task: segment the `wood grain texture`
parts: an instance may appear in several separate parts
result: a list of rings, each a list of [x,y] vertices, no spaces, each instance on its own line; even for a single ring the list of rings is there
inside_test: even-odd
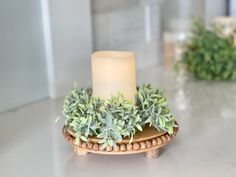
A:
[[[160,132],[153,127],[145,127],[143,131],[141,132],[136,133],[133,138],[133,143],[138,142],[149,140],[163,135],[167,133],[165,132]],[[89,140],[90,142],[97,143],[101,140],[100,139],[96,137],[90,137]],[[65,127],[70,134],[74,137],[75,137],[75,132],[69,127],[67,126]],[[129,139],[127,136],[125,139],[120,142],[116,143],[118,144],[129,143]]]

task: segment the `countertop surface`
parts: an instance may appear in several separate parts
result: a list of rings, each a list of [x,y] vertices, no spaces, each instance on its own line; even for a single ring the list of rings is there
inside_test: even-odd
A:
[[[236,177],[236,171],[236,83],[232,82],[211,82],[199,81],[183,77],[181,74],[172,73],[167,70],[154,67],[138,72],[138,83],[150,83],[165,90],[170,109],[175,116],[180,126],[180,129],[175,140],[161,150],[161,155],[158,159],[152,160],[146,160],[143,154],[128,155],[122,156],[113,156],[89,154],[83,157],[79,157],[73,154],[72,147],[64,141],[61,132],[63,122],[55,123],[56,117],[61,115],[63,98],[55,99],[48,99],[35,103],[7,112],[0,114],[0,177],[88,177],[92,176],[101,177],[107,176],[118,177],[158,177],[197,177],[201,176],[206,177]]]

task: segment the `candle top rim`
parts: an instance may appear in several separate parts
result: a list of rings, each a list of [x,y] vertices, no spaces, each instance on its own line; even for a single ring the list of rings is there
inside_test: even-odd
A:
[[[130,51],[96,51],[98,52],[94,52],[92,55],[92,58],[130,58],[135,56],[134,52]]]

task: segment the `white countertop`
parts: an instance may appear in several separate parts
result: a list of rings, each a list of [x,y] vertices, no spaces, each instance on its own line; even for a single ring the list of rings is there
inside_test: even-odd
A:
[[[151,68],[148,70],[138,72],[139,83],[151,83],[165,89],[170,108],[180,125],[180,130],[175,140],[163,149],[160,158],[153,160],[146,160],[142,154],[119,156],[111,156],[90,154],[83,157],[79,157],[73,154],[72,147],[65,142],[61,134],[61,128],[63,123],[55,124],[54,120],[62,112],[62,107],[63,99],[47,99],[0,115],[0,177],[93,177],[93,176],[100,177],[108,176],[117,177],[155,177],[153,176],[168,177],[232,177],[236,176],[236,98],[236,83],[224,82],[219,82],[189,81],[185,82],[166,71]]]

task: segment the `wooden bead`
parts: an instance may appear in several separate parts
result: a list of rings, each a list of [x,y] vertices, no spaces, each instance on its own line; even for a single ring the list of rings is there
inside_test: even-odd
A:
[[[83,156],[88,154],[88,152],[76,146],[74,146],[74,150],[75,154],[80,155],[78,156]]]
[[[88,150],[89,149],[92,149],[93,145],[92,141],[91,143],[90,141],[87,145]]]
[[[157,143],[156,139],[152,139],[152,146],[156,146],[157,144]]]
[[[74,139],[70,136],[66,136],[65,139],[71,144],[75,143],[74,142]]]
[[[107,146],[106,149],[106,151],[110,152],[111,150],[112,152],[112,147],[111,146]]]
[[[167,142],[167,138],[165,136],[161,136],[161,138],[165,144]]]
[[[75,144],[75,139],[70,140],[72,141],[72,145]],[[70,143],[70,142],[69,141],[69,143]]]
[[[69,142],[70,144],[74,144],[74,138],[70,136]]]
[[[100,150],[99,149],[99,148],[98,144],[94,144],[93,146],[93,150],[96,151]]]
[[[104,144],[100,144],[99,147],[99,151],[104,151],[106,149],[102,147],[103,145]]]
[[[140,142],[140,149],[146,149],[146,145],[145,142]]]
[[[140,149],[140,145],[138,143],[134,143],[133,146],[133,150],[139,150]]]
[[[114,152],[119,152],[119,148],[120,150],[119,145],[116,145],[113,149]]]
[[[170,134],[169,136],[167,133],[166,137],[168,142],[171,140]]]
[[[156,138],[157,141],[157,145],[161,145],[162,143],[162,139],[158,137],[159,138]]]
[[[146,141],[146,147],[149,148],[153,145],[152,144],[151,141]]]
[[[67,136],[64,138],[68,141],[70,141],[71,137],[70,139],[70,136]]]
[[[131,151],[133,149],[133,145],[132,144],[128,144],[126,145],[127,151]]]
[[[76,146],[81,147],[81,143],[82,144],[80,140],[80,143],[76,143],[75,142]]]
[[[126,147],[125,144],[121,144],[120,147],[120,151],[126,151]]]
[[[86,148],[87,145],[86,142],[82,142],[81,145],[82,148]]]

